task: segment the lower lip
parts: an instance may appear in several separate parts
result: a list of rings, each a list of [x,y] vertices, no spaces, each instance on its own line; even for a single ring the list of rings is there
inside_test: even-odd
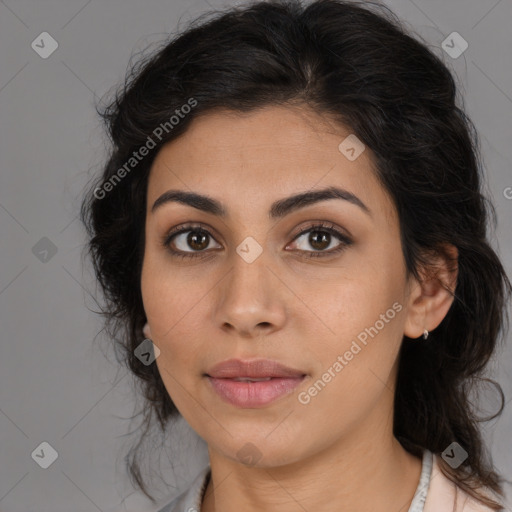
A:
[[[245,408],[254,408],[266,405],[291,392],[304,380],[305,376],[293,378],[286,377],[280,378],[275,378],[265,381],[260,381],[250,382],[224,378],[215,378],[207,376],[214,390],[227,402],[238,407]]]

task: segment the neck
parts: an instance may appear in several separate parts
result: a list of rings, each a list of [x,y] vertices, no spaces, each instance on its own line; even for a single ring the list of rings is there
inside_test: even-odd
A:
[[[344,437],[329,448],[306,459],[283,465],[248,467],[223,456],[209,447],[211,477],[204,496],[201,512],[267,511],[292,512],[299,510],[314,510],[318,512],[334,512],[347,511],[370,512],[407,511],[417,488],[421,471],[421,460],[408,453],[392,435],[391,421],[379,429],[366,429],[360,424],[351,435]]]

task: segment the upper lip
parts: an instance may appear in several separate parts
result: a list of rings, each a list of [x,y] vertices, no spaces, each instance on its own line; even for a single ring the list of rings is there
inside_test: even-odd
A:
[[[305,375],[303,371],[286,366],[274,360],[262,359],[244,361],[237,359],[231,359],[218,363],[208,370],[207,375],[216,378],[235,378],[239,377],[246,378],[287,377],[301,377]]]

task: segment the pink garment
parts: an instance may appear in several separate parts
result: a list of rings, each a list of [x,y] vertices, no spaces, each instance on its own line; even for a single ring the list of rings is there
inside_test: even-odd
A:
[[[439,455],[435,455],[433,461],[432,472],[423,512],[493,512],[492,509],[480,503],[470,496],[445,476],[441,471],[437,459]],[[499,502],[500,500],[489,491],[487,494],[493,497]]]

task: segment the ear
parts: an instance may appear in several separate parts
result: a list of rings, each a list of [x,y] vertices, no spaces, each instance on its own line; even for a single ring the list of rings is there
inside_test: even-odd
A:
[[[146,322],[143,328],[143,333],[146,339],[151,339],[151,331],[148,323]]]
[[[410,292],[407,303],[407,315],[404,327],[404,334],[410,338],[419,338],[425,330],[432,331],[440,324],[448,312],[453,302],[458,273],[458,251],[456,247],[450,244],[446,244],[429,259],[431,263],[420,269],[421,281],[411,277]]]

